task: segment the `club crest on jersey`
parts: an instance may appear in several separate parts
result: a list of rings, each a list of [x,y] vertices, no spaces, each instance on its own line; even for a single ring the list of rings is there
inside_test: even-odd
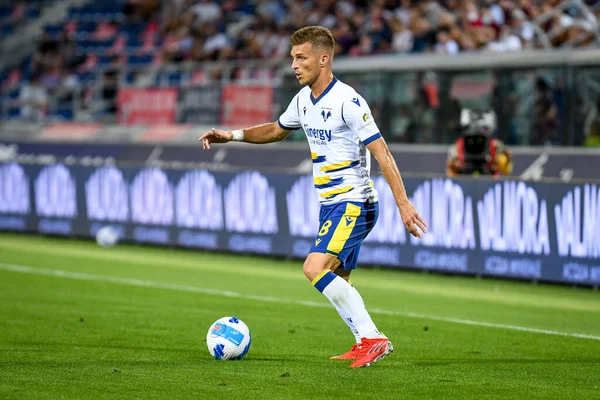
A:
[[[325,123],[330,116],[331,118],[331,111],[322,110],[321,114],[324,120]]]

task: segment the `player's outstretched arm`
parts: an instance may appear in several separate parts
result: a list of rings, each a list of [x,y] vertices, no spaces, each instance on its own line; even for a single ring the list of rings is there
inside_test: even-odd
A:
[[[367,145],[368,150],[375,156],[381,168],[383,174],[390,187],[395,199],[401,215],[404,224],[408,231],[414,236],[420,238],[422,233],[426,233],[427,224],[418,213],[408,198],[401,176],[394,159],[384,139],[380,138],[375,140]]]
[[[290,131],[282,129],[277,122],[273,122],[235,131],[229,131],[217,130],[214,128],[210,131],[204,133],[198,140],[203,145],[203,149],[210,149],[210,143],[226,143],[232,141],[243,141],[243,142],[259,144],[270,143],[280,141],[289,135]]]

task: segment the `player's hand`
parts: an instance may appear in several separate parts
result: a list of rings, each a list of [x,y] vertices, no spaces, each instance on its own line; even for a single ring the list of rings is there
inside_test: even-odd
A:
[[[415,208],[410,201],[407,200],[399,205],[399,210],[404,224],[407,230],[414,236],[421,239],[422,233],[427,233],[427,224],[418,213]]]
[[[217,130],[213,127],[212,130],[204,133],[197,141],[202,142],[203,150],[210,150],[210,143],[227,143],[233,139],[233,133],[230,131]]]

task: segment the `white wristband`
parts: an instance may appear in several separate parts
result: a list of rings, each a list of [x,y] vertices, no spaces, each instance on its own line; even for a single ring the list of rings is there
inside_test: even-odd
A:
[[[244,131],[242,130],[233,130],[232,133],[233,134],[232,139],[233,141],[242,142],[244,139]]]

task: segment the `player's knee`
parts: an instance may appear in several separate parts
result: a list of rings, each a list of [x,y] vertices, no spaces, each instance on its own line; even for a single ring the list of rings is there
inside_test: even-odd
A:
[[[313,280],[326,269],[327,269],[327,267],[308,258],[304,263],[303,267],[303,271],[306,277],[311,281]]]

